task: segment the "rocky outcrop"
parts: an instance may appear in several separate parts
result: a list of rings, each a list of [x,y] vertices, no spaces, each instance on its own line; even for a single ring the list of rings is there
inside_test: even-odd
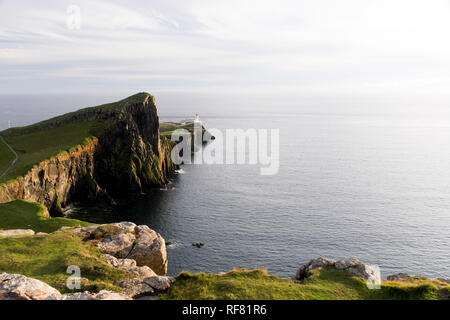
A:
[[[76,121],[100,121],[105,125],[96,133],[96,137],[86,140],[84,144],[37,164],[23,176],[13,181],[0,185],[0,203],[20,199],[43,204],[49,209],[51,215],[61,215],[64,207],[74,201],[86,203],[112,202],[114,197],[119,197],[131,193],[141,193],[149,188],[163,185],[168,182],[168,177],[176,168],[170,157],[173,142],[159,135],[159,120],[155,100],[151,95],[142,93],[107,108],[103,106],[85,109],[30,127],[31,132],[37,130],[59,126]],[[14,130],[7,134],[14,135]]]
[[[299,268],[296,274],[296,279],[298,280],[302,280],[310,275],[310,271],[319,268],[319,267],[334,266],[334,265],[336,261],[334,260],[322,257],[318,257],[320,258],[310,260],[310,261]]]
[[[165,242],[161,236],[147,226],[143,225],[137,227],[136,230],[137,239],[133,248],[129,253],[128,257],[135,260],[139,266],[147,265],[148,266],[159,275],[165,275],[167,272],[167,256]]]
[[[0,300],[57,300],[63,298],[59,291],[39,280],[34,279],[18,274],[14,274],[0,273]]]
[[[379,270],[377,267],[368,265],[362,262],[355,258],[347,258],[337,261],[327,258],[322,257],[310,260],[308,263],[300,267],[296,274],[296,280],[302,280],[310,276],[312,270],[323,267],[332,267],[338,270],[346,271],[369,282],[367,283],[377,284],[381,283],[381,275]]]
[[[103,257],[111,265],[131,272],[137,275],[148,277],[154,275],[153,272],[159,275],[165,275],[167,272],[167,255],[165,241],[159,234],[147,226],[143,225],[138,226],[131,222],[122,222],[117,223],[79,228],[70,228],[76,233],[83,237],[86,241],[90,241],[97,246],[98,249],[104,253]],[[145,269],[145,267],[151,268],[151,271]]]
[[[18,274],[14,274],[0,273],[0,300],[132,300],[132,298],[122,293],[104,290],[97,293],[82,292],[70,294],[62,294],[54,288],[39,280],[31,278]]]

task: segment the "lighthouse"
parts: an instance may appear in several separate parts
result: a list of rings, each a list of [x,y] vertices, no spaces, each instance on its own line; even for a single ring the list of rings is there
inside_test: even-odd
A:
[[[196,114],[196,116],[194,120],[194,122],[198,122],[196,123],[201,122],[198,114]]]

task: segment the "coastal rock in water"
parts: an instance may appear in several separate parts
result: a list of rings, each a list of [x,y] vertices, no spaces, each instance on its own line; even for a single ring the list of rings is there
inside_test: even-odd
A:
[[[0,300],[56,300],[62,297],[59,291],[39,280],[30,278],[19,274],[14,274],[0,273]]]
[[[6,237],[17,236],[21,236],[34,235],[35,233],[33,230],[29,229],[12,229],[10,230],[6,230],[0,231],[0,236]]]
[[[144,225],[136,227],[136,235],[137,239],[128,257],[129,258],[136,260],[138,266],[149,266],[157,275],[165,275],[167,272],[167,254],[164,239],[157,232]]]
[[[299,268],[296,274],[296,278],[297,280],[301,280],[309,276],[311,270],[321,267],[331,266],[335,264],[335,260],[329,259],[324,257],[320,257],[318,258],[310,260],[307,264],[306,264]]]
[[[124,258],[127,257],[133,247],[136,238],[133,234],[129,233],[125,233],[123,234],[119,234],[104,238],[96,245],[102,252],[113,255],[120,258]]]
[[[134,298],[144,295],[149,295],[154,293],[154,289],[150,286],[144,282],[143,283],[142,279],[134,278],[136,279],[131,279],[119,281],[115,283],[115,285],[121,287],[127,295],[128,295]]]

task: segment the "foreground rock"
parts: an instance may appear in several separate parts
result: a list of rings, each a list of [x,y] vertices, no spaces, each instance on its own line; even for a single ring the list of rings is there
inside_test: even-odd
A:
[[[167,272],[167,256],[165,242],[162,236],[147,226],[143,225],[138,226],[130,222],[122,222],[106,225],[102,225],[95,228],[79,228],[75,232],[84,236],[86,240],[94,241],[99,249],[104,253],[120,259],[132,259],[136,261],[137,266],[146,266],[153,270],[157,275],[165,275]]]
[[[87,292],[80,293],[66,294],[62,295],[58,290],[39,280],[31,278],[18,274],[0,273],[0,300],[132,300],[132,298],[122,293],[104,290],[97,293],[91,293]]]
[[[143,225],[144,226],[137,226],[136,229],[137,240],[133,248],[128,256],[130,258],[136,260],[138,266],[149,266],[157,275],[165,275],[167,272],[167,256],[165,242],[162,236],[147,226]]]
[[[0,273],[0,300],[57,300],[63,298],[59,291],[43,282],[39,280],[30,278],[19,274],[14,274]]]
[[[381,275],[378,267],[368,265],[362,262],[355,258],[348,258],[337,261],[327,258],[321,257],[316,259],[311,260],[306,264],[299,268],[296,275],[296,280],[302,280],[310,276],[311,270],[313,270],[322,267],[333,267],[339,270],[344,270],[371,283],[377,284],[381,283]]]
[[[13,229],[9,230],[6,230],[0,231],[0,236],[6,237],[19,236],[35,235],[35,233],[33,230],[29,229]]]
[[[136,261],[131,259],[119,259],[107,254],[100,255],[106,262],[112,266],[126,271],[132,274],[138,278],[146,278],[156,276],[156,273],[152,269],[147,266],[137,266]]]
[[[111,291],[103,290],[95,294],[92,294],[88,292],[70,294],[66,294],[62,296],[61,300],[133,300],[130,296],[124,295],[126,294]]]

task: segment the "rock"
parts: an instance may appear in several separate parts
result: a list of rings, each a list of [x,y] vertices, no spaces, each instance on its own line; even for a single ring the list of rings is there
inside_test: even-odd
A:
[[[35,233],[33,230],[29,229],[12,229],[10,230],[6,230],[0,231],[0,236],[6,237],[19,236],[23,236],[34,235]]]
[[[318,257],[320,258],[313,259],[311,260],[306,264],[299,268],[296,274],[296,279],[298,280],[302,280],[307,277],[309,276],[311,270],[321,267],[331,266],[335,264],[335,260],[330,259],[322,257]]]
[[[137,225],[131,222],[121,222],[119,223],[113,223],[109,225],[116,227],[120,230],[121,233],[134,233],[136,226]]]
[[[133,247],[136,238],[133,234],[129,233],[125,233],[123,234],[119,234],[104,238],[99,242],[98,241],[97,247],[104,253],[110,254],[116,257],[123,258],[127,257]]]
[[[62,295],[61,299],[59,300],[132,300],[132,298],[131,297],[121,293],[110,291],[105,290],[101,290],[99,293],[95,294],[89,293],[88,291]]]
[[[204,243],[200,243],[202,242],[198,243],[193,243],[192,246],[194,246],[198,248],[200,248],[204,246]]]
[[[152,276],[154,277],[149,277],[144,279],[143,282],[145,283],[154,289],[158,291],[165,291],[169,289],[171,284],[174,282],[174,278],[170,277],[162,276]]]
[[[94,300],[132,300],[132,298],[124,294],[116,292],[104,290],[101,290],[100,292],[94,295]]]
[[[59,291],[39,280],[30,278],[17,274],[0,273],[0,300],[56,300],[61,298],[62,296]]]
[[[128,257],[129,258],[136,260],[138,266],[149,266],[157,275],[165,275],[167,272],[167,254],[164,239],[156,232],[147,226],[144,225],[136,227],[137,240]]]
[[[390,281],[395,281],[404,280],[412,277],[412,276],[406,273],[396,273],[398,274],[391,275],[387,277],[387,280]]]
[[[134,298],[137,297],[144,295],[149,295],[154,293],[154,289],[149,285],[145,283],[142,279],[134,278],[136,279],[131,279],[119,281],[115,283],[114,284],[124,289],[124,292],[128,295]]]
[[[69,294],[64,294],[61,299],[62,300],[95,300],[94,297],[95,296],[87,291],[84,292],[80,292]]]
[[[358,277],[362,278],[367,281],[369,287],[369,284],[374,285],[379,285],[381,282],[381,276],[380,271],[378,267],[365,264],[359,260],[355,258],[348,258],[337,261],[334,266],[339,270],[345,270]]]
[[[43,232],[39,232],[34,235],[39,236],[44,236],[49,234],[44,232]]]
[[[93,231],[99,227],[101,225],[90,225],[92,226],[87,226],[82,228],[83,231],[85,231],[89,232]]]
[[[362,262],[355,258],[344,258],[346,259],[342,259],[336,262],[335,265],[336,269],[343,270],[348,268],[351,267],[357,266],[363,264]]]
[[[131,259],[119,259],[109,254],[102,254],[100,257],[105,260],[106,260],[107,263],[114,267],[124,269],[126,269],[137,266],[136,265],[136,261]]]
[[[129,272],[140,278],[144,278],[156,276],[157,275],[150,267],[146,266],[137,266],[127,269],[125,269]]]
[[[63,231],[71,229],[75,229],[73,228],[75,227],[63,226],[59,228],[58,231]]]
[[[112,266],[129,272],[133,274],[139,278],[144,278],[149,277],[156,276],[156,273],[151,269],[147,266],[142,266],[138,267],[135,260],[129,259],[121,259],[115,258],[115,257],[108,254],[104,254],[100,256],[102,257],[101,258],[105,259],[107,263],[108,263]]]

